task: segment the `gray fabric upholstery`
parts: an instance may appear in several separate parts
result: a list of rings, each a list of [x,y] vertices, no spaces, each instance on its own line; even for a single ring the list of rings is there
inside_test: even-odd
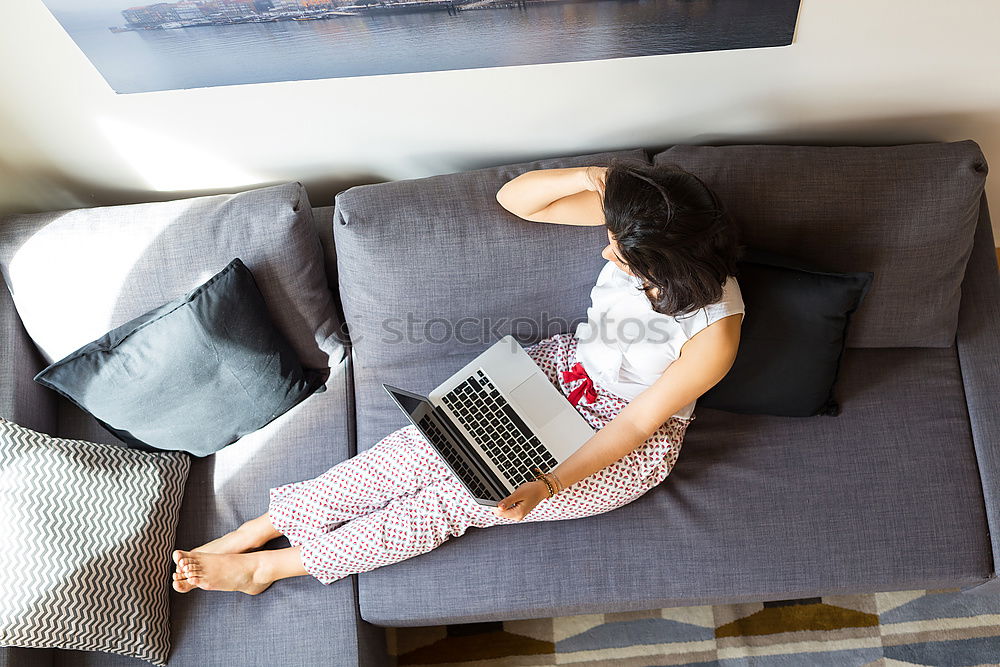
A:
[[[839,417],[794,418],[735,414],[700,407],[685,439],[677,465],[664,483],[626,507],[584,519],[473,529],[426,554],[358,575],[362,617],[375,624],[409,626],[633,610],[686,605],[786,599],[829,594],[959,586],[985,581],[992,569],[992,557],[956,349],[846,349],[845,354],[840,383],[843,411]]]
[[[406,420],[380,385],[386,383],[425,393],[506,333],[530,341],[568,329],[584,318],[591,288],[605,261],[599,254],[608,241],[603,227],[578,227],[533,223],[513,215],[496,202],[496,192],[509,180],[528,170],[606,164],[613,155],[647,163],[645,151],[637,150],[538,161],[424,178],[353,187],[336,196],[334,223],[340,291],[353,348],[356,386],[358,449],[363,451]]]
[[[0,285],[0,361],[4,369],[0,374],[0,415],[14,422],[42,433],[57,435],[57,394],[32,381],[33,376],[45,367],[45,362],[24,330],[6,285]]]
[[[993,575],[990,581],[975,589],[977,593],[1000,594],[1000,579],[996,575],[1000,561],[1000,455],[1000,383],[1000,277],[994,247],[994,237],[986,198],[983,194],[974,248],[962,286],[962,301],[956,342],[960,362],[972,433],[985,501],[985,507],[994,557]]]
[[[10,647],[0,647],[0,667],[53,667],[56,651],[50,649],[29,649]],[[138,663],[141,664],[148,665],[148,663]]]
[[[874,279],[871,290],[852,319],[847,347],[949,347],[954,343],[961,297],[960,285],[972,246],[979,204],[987,172],[986,161],[976,141],[877,147],[771,146],[674,146],[652,157],[655,164],[674,162],[706,181],[740,225],[745,244],[796,257],[831,271],[873,271]]]
[[[336,334],[341,343],[345,344],[349,341],[344,323],[343,309],[338,287],[336,252],[333,235],[333,226],[334,206],[313,207],[313,215],[314,225],[321,242],[324,258],[324,267],[327,278],[327,284],[331,292],[337,314],[337,325]]]
[[[53,435],[58,434],[57,414],[58,410],[58,395],[32,381],[33,376],[46,365],[24,330],[6,285],[1,285],[0,290],[0,361],[5,369],[0,374],[0,416],[37,431]],[[0,667],[48,667],[53,664],[54,651],[47,649],[29,649],[0,647]]]
[[[345,347],[345,358],[347,362],[347,395],[349,407],[347,411],[348,449],[351,456],[357,453],[356,435],[353,357],[349,349],[350,345],[343,313],[343,308],[338,285],[336,251],[333,234],[333,226],[334,206],[313,208],[313,215],[324,252],[325,266],[328,284],[333,295],[339,324],[337,331],[337,337]]]
[[[172,650],[168,666],[225,667],[236,664],[274,664],[387,665],[383,630],[358,622],[355,583],[351,577],[325,587],[309,576],[282,581],[257,597],[196,591],[186,594],[171,593]],[[346,359],[332,369],[326,392],[314,395],[257,432],[205,459],[193,459],[178,527],[177,548],[190,549],[239,526],[266,511],[270,487],[314,477],[348,456],[348,371]],[[101,653],[60,652],[56,665],[139,665],[143,663]],[[65,421],[87,431],[100,426],[69,416]],[[269,546],[288,546],[281,538]],[[78,409],[73,405],[65,406],[66,414]]]

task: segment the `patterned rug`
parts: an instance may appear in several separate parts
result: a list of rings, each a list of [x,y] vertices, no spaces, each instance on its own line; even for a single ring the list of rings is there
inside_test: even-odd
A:
[[[964,594],[956,589],[903,591],[742,604],[669,608],[648,611],[581,615],[554,618],[425,627],[387,628],[388,650],[400,667],[427,665],[438,667],[526,667],[539,665],[573,665],[629,667],[674,666],[709,667],[881,667],[917,665],[939,667],[1000,666],[1000,595]]]

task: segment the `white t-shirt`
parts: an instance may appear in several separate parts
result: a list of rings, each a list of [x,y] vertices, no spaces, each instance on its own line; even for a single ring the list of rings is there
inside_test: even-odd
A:
[[[627,400],[633,399],[657,380],[671,363],[679,357],[682,345],[704,328],[723,317],[739,313],[746,314],[738,282],[733,275],[728,278],[720,301],[686,315],[670,316],[656,312],[644,292],[639,289],[643,280],[625,273],[610,260],[601,272],[591,293],[592,305],[587,312],[588,320],[578,325],[575,335],[578,340],[576,356],[592,380],[603,388]],[[673,415],[687,419],[694,413],[695,400]]]

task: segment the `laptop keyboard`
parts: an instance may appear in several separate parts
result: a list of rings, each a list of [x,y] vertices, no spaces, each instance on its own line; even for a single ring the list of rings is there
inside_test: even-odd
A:
[[[480,370],[442,397],[442,401],[448,406],[462,425],[475,436],[479,444],[512,483],[517,484],[532,481],[535,476],[533,469],[536,465],[546,472],[558,465],[556,460],[521,419],[485,374]]]
[[[426,416],[418,421],[420,427],[433,442],[460,479],[468,485],[474,496],[478,498],[491,498],[494,496],[481,481],[478,474],[470,467],[452,445],[450,439],[443,434],[434,421]]]

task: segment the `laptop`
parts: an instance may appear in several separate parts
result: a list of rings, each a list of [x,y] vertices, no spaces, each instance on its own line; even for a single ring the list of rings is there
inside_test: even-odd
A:
[[[426,397],[389,385],[382,385],[408,418],[438,452],[451,470],[480,505],[496,506],[522,484],[535,479],[534,466],[548,472],[576,451],[594,434],[594,430],[512,336],[508,334],[438,386]]]

